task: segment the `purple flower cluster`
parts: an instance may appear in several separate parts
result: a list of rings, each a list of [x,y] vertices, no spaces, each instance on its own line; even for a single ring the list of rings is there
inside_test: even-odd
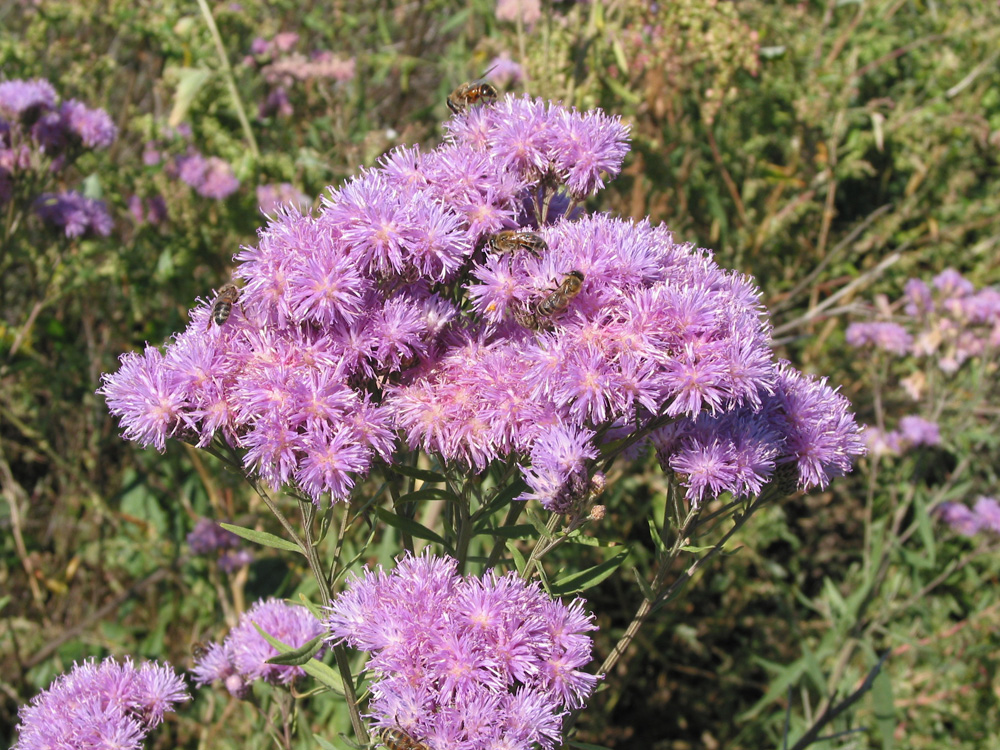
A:
[[[993,498],[983,496],[978,499],[973,508],[957,502],[944,502],[937,506],[935,510],[942,520],[950,526],[957,532],[965,536],[973,536],[982,531],[986,531],[996,534],[1000,534],[1000,504]]]
[[[231,573],[253,561],[253,555],[249,550],[241,548],[242,540],[236,535],[228,531],[209,519],[201,517],[195,527],[187,536],[187,542],[193,554],[201,556],[206,556],[219,552],[218,565],[224,572]]]
[[[239,188],[240,182],[235,176],[229,164],[219,157],[206,157],[191,149],[187,154],[177,159],[175,166],[180,179],[194,189],[198,195],[215,200],[222,200],[233,194]]]
[[[108,148],[117,135],[117,128],[107,113],[101,109],[92,109],[80,102],[72,99],[59,103],[55,88],[45,79],[13,80],[0,82],[0,204],[9,201],[14,194],[16,185],[25,173],[47,170],[53,172],[61,170],[85,151]]]
[[[113,220],[104,202],[86,197],[78,192],[70,191],[56,194],[44,193],[35,200],[35,212],[44,222],[64,231],[66,237],[81,237],[89,235],[109,236],[113,226]]]
[[[20,710],[19,738],[12,750],[78,750],[83,747],[98,750],[139,750],[149,732],[162,722],[165,712],[173,710],[175,704],[189,700],[183,680],[167,665],[146,663],[137,668],[128,658],[122,665],[110,657],[99,664],[91,660],[76,665]]]
[[[937,423],[915,415],[909,415],[901,418],[897,430],[886,431],[870,426],[864,430],[864,438],[869,451],[873,455],[900,455],[913,448],[921,446],[934,446],[940,444],[941,440],[939,427]]]
[[[906,318],[900,322],[880,321],[853,323],[847,328],[846,341],[853,346],[871,345],[899,356],[909,355],[917,358],[934,357],[940,369],[949,374],[956,372],[967,359],[980,356],[1000,346],[1000,291],[993,288],[976,290],[973,284],[952,269],[947,269],[935,277],[930,285],[915,277],[906,283],[902,302]]]
[[[677,421],[655,433],[652,440],[662,467],[676,473],[687,488],[687,496],[694,504],[727,491],[736,497],[756,495],[775,477],[780,466],[789,466],[794,470],[799,488],[825,487],[832,478],[850,471],[853,459],[865,451],[849,402],[822,380],[799,373],[788,362],[780,361],[776,368],[772,391],[764,395],[759,404],[744,405],[727,411],[706,412]]]
[[[280,653],[258,631],[254,624],[274,638],[293,648],[298,648],[325,632],[322,624],[304,607],[291,605],[272,598],[259,601],[241,615],[239,621],[222,642],[208,644],[204,654],[197,659],[193,669],[196,684],[204,685],[220,679],[232,695],[243,699],[248,695],[253,681],[259,679],[274,685],[289,685],[306,674],[302,667],[266,663]]]
[[[558,745],[562,717],[568,709],[582,708],[599,678],[579,670],[591,661],[592,639],[585,633],[596,628],[579,598],[568,605],[549,598],[536,583],[528,584],[512,573],[498,577],[490,571],[481,578],[457,576],[455,560],[424,555],[403,557],[392,572],[367,570],[333,601],[327,622],[331,642],[345,641],[352,647],[372,653],[368,668],[372,676],[369,714],[378,728],[400,729],[436,750],[448,748],[526,750],[537,744],[547,749]]]
[[[291,206],[303,211],[309,209],[313,200],[289,183],[285,183],[260,185],[256,189],[257,200],[260,211],[266,215],[272,215],[280,206],[285,205]]]
[[[355,58],[343,58],[328,51],[314,51],[308,57],[294,50],[299,41],[299,35],[292,32],[282,32],[269,40],[259,37],[252,42],[250,52],[243,60],[244,65],[259,69],[265,80],[271,87],[265,100],[259,107],[259,115],[261,119],[277,114],[287,118],[295,112],[287,93],[298,82],[321,79],[345,83],[354,79],[356,72]]]
[[[598,215],[573,220],[573,205],[619,172],[627,146],[625,125],[599,111],[581,113],[529,98],[505,97],[492,106],[473,106],[447,124],[452,141],[430,152],[403,147],[326,197],[316,216],[285,207],[262,232],[258,244],[238,254],[239,301],[222,325],[212,321],[210,300],[192,311],[190,326],[165,349],[129,354],[101,388],[126,437],[162,450],[169,435],[207,446],[217,434],[242,451],[244,466],[276,487],[291,482],[318,502],[325,493],[342,500],[376,457],[390,462],[399,434],[407,446],[477,470],[512,456],[524,464],[531,497],[550,510],[565,511],[586,491],[601,442],[674,421],[656,443],[665,464],[684,478],[692,501],[722,490],[743,494],[758,492],[778,464],[794,463],[802,487],[820,486],[849,468],[850,457],[863,451],[847,402],[826,385],[773,362],[767,321],[752,279],[720,269],[708,252],[675,241],[668,229]],[[490,239],[495,232],[525,230],[534,249],[503,247]]]

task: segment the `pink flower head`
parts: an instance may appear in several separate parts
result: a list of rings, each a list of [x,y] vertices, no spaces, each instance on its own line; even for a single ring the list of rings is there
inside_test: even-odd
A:
[[[198,684],[207,684],[220,679],[235,696],[243,698],[251,681],[260,679],[273,684],[288,685],[306,674],[302,667],[266,663],[280,652],[262,636],[257,628],[292,648],[299,648],[323,632],[322,624],[304,607],[290,605],[280,600],[271,598],[259,601],[242,614],[238,622],[221,644],[210,643],[204,654],[197,659],[193,670]]]
[[[330,642],[346,641],[352,647],[372,652],[368,665],[372,675],[370,713],[376,726],[401,729],[435,747],[489,748],[502,738],[526,749],[534,742],[547,749],[553,747],[559,735],[560,716],[568,709],[582,708],[599,678],[579,670],[591,661],[591,639],[586,633],[596,627],[578,599],[568,606],[549,598],[537,584],[528,584],[512,573],[500,577],[490,572],[481,577],[459,577],[454,559],[425,555],[402,557],[393,571],[368,570],[348,582],[348,588],[331,603],[327,624]]]
[[[75,665],[70,672],[59,677],[29,704],[20,709],[19,737],[13,750],[46,750],[50,748],[123,748],[139,750],[149,732],[162,722],[165,713],[173,710],[175,704],[189,700],[183,681],[170,666],[151,662],[137,666],[128,658],[121,664],[110,657],[99,663],[89,660]]]

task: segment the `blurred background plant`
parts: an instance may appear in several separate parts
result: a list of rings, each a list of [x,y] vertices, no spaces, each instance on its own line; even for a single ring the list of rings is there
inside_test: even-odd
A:
[[[450,89],[485,72],[502,87],[619,114],[632,125],[632,151],[623,174],[590,206],[666,222],[678,238],[715,249],[718,263],[756,276],[774,320],[776,339],[795,366],[839,382],[866,422],[909,441],[872,454],[855,475],[826,491],[768,507],[741,535],[741,550],[705,567],[683,598],[662,611],[638,644],[644,658],[621,662],[615,688],[598,694],[578,726],[580,740],[617,747],[767,747],[863,728],[817,746],[980,748],[993,737],[997,718],[996,537],[979,520],[971,537],[930,513],[942,501],[974,509],[977,498],[997,496],[993,342],[948,374],[930,357],[859,356],[848,321],[897,322],[916,340],[929,323],[876,296],[899,299],[907,279],[931,281],[950,267],[977,291],[997,283],[1000,10],[987,0],[956,4],[905,2],[573,2],[259,3],[188,4],[56,1],[0,8],[0,80],[50,80],[59,103],[72,99],[110,114],[118,135],[111,144],[58,166],[29,165],[49,186],[18,184],[3,207],[3,328],[0,332],[0,484],[3,494],[0,740],[9,739],[17,707],[77,658],[126,653],[187,665],[192,644],[235,625],[244,606],[263,595],[294,596],[302,566],[270,549],[225,566],[187,538],[202,517],[261,525],[268,516],[235,477],[174,444],[161,457],[126,446],[94,390],[119,355],[182,329],[188,308],[228,280],[234,252],[251,241],[275,199],[307,203],[396,144],[437,142]],[[639,574],[649,574],[656,546],[642,517],[663,512],[665,480],[651,462],[649,472],[609,481],[607,520],[627,539]],[[151,746],[244,745],[252,710],[197,690],[195,714],[165,723]],[[105,203],[110,229],[70,237],[31,208],[39,194],[72,190]],[[611,578],[585,594],[596,610],[623,612],[600,623],[599,657],[616,641],[642,592]],[[312,718],[347,731],[346,719],[315,695]],[[394,547],[385,536],[368,553],[386,563]],[[936,423],[940,440],[929,445],[929,428],[904,416]],[[862,684],[871,691],[845,706]]]

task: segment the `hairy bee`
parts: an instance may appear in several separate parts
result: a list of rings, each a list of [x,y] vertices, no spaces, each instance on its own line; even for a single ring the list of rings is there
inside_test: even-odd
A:
[[[399,728],[386,728],[379,733],[378,737],[388,750],[431,750],[426,744],[417,740],[401,729]]]
[[[552,318],[565,310],[581,290],[584,277],[579,271],[573,270],[567,274],[557,288],[545,297],[535,308],[535,314],[537,318]]]
[[[464,83],[453,90],[447,98],[447,105],[453,113],[458,114],[465,111],[468,107],[480,104],[486,104],[495,102],[499,96],[496,87],[481,79],[477,81]]]
[[[227,283],[220,288],[218,294],[213,303],[208,323],[206,329],[210,327],[213,322],[220,327],[225,324],[231,314],[233,305],[237,303],[239,299],[239,289],[235,283]]]
[[[191,653],[195,660],[200,660],[208,653],[209,647],[207,643],[203,641],[198,641],[191,645]]]
[[[484,245],[497,254],[513,253],[521,249],[527,250],[537,257],[549,249],[546,242],[538,233],[528,231],[505,230],[484,236]]]

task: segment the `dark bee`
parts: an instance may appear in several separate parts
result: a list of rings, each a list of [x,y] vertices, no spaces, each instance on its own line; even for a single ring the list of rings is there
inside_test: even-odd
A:
[[[227,283],[221,287],[215,300],[213,303],[210,317],[206,329],[210,327],[213,322],[220,327],[225,324],[231,314],[233,305],[237,303],[239,298],[239,289],[234,283]]]
[[[193,644],[191,648],[191,653],[195,660],[201,660],[208,652],[209,648],[206,642],[198,641]]]
[[[568,273],[558,287],[536,305],[535,314],[538,319],[554,317],[564,311],[581,290],[584,277],[579,271],[573,270]]]
[[[447,105],[452,112],[456,114],[464,112],[468,107],[483,104],[487,104],[495,102],[499,96],[496,87],[481,79],[477,81],[464,83],[451,92],[447,99]]]
[[[388,728],[381,731],[378,736],[382,743],[389,750],[431,750],[426,744],[415,739],[400,728]]]
[[[546,242],[538,233],[527,231],[506,230],[486,235],[484,239],[484,245],[496,254],[513,253],[521,249],[527,250],[537,257],[549,249]]]

